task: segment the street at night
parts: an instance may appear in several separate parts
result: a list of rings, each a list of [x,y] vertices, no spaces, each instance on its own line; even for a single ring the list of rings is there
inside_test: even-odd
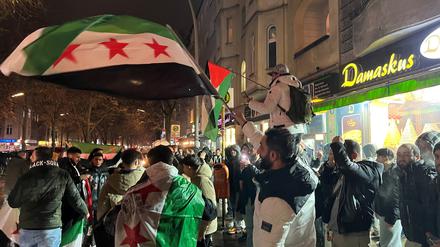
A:
[[[436,0],[167,0],[158,1],[77,0],[0,0],[0,247],[152,247],[403,247],[440,247],[440,61],[440,2]]]

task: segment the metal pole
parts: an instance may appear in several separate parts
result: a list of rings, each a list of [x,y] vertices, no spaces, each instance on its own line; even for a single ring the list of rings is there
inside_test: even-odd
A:
[[[21,143],[21,149],[22,151],[26,151],[26,143],[25,141],[28,134],[27,132],[28,118],[28,112],[27,99],[27,95],[24,95],[23,98],[23,117],[22,124]]]
[[[196,14],[192,3],[191,0],[188,0],[188,2],[191,12],[193,22],[194,42],[194,46],[195,58],[197,65],[199,62],[199,43],[198,28]],[[195,138],[194,143],[196,148],[200,147],[199,146],[199,131],[200,111],[199,100],[199,96],[195,96]]]
[[[225,151],[226,145],[225,140],[226,142],[225,129],[225,106],[227,106],[226,102],[222,108],[221,116],[222,122],[221,127],[222,143],[222,157],[225,157]],[[232,111],[231,112],[232,114]]]
[[[232,73],[237,75],[252,82],[257,85],[260,86],[265,89],[267,90],[271,89],[269,87],[252,79],[245,76],[230,69],[226,69],[228,70]]]
[[[225,150],[226,146],[225,139],[226,141],[225,130],[225,106],[227,106],[226,102],[224,100],[224,106],[222,106],[221,117],[222,121],[221,128],[222,146],[222,157],[225,157]],[[222,200],[222,228],[224,231],[225,227],[225,221],[226,213],[225,215],[226,207],[226,201],[224,197]]]

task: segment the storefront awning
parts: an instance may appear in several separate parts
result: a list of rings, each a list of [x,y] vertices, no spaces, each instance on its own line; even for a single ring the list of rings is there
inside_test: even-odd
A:
[[[352,94],[333,99],[330,99],[323,102],[317,103],[314,106],[314,112],[321,112],[349,105],[386,97],[409,92],[438,85],[440,85],[440,72],[431,72],[431,73],[418,76],[414,78],[408,79],[398,82],[394,83],[390,82],[387,84],[377,88],[369,89],[361,90],[363,91],[353,92]]]

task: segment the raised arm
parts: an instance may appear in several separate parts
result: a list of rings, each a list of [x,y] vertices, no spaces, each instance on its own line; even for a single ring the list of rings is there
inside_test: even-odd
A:
[[[264,101],[265,102],[260,102],[255,100],[251,100],[249,103],[249,107],[254,110],[262,114],[268,114],[273,112],[276,108],[279,103],[281,96],[281,92],[279,87],[277,86],[273,86],[268,92]]]
[[[335,162],[341,173],[345,175],[349,175],[357,177],[357,178],[366,182],[370,182],[374,177],[374,171],[370,167],[353,162],[350,160],[345,148],[344,144],[340,141],[336,141],[334,140],[331,145],[330,145],[334,156]]]

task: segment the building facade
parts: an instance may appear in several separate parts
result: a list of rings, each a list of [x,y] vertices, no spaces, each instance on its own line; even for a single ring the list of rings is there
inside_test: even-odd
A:
[[[277,64],[282,63],[288,65],[292,73],[306,83],[314,79],[337,72],[339,63],[339,28],[339,8],[338,0],[305,0],[301,1],[287,0],[275,0],[271,1],[257,0],[208,0],[203,3],[198,18],[200,46],[200,65],[205,66],[208,60],[232,70],[236,75],[232,84],[233,90],[233,107],[244,110],[248,118],[254,121],[258,128],[264,130],[268,128],[268,115],[260,115],[246,107],[243,95],[244,93],[256,99],[263,100],[267,91],[257,84],[268,86],[271,78],[266,74]],[[232,125],[226,127],[227,145],[244,141],[240,128]]]
[[[364,146],[371,143],[378,147],[386,147],[396,150],[398,146],[404,143],[413,143],[420,134],[427,131],[440,131],[439,97],[435,97],[440,93],[440,24],[440,1],[356,0],[341,0],[339,4],[339,54],[340,60],[336,83],[324,80],[321,85],[328,93],[320,95],[320,102],[315,103],[315,109],[319,114],[309,128],[308,143],[316,149],[320,149],[336,135],[355,140]]]

